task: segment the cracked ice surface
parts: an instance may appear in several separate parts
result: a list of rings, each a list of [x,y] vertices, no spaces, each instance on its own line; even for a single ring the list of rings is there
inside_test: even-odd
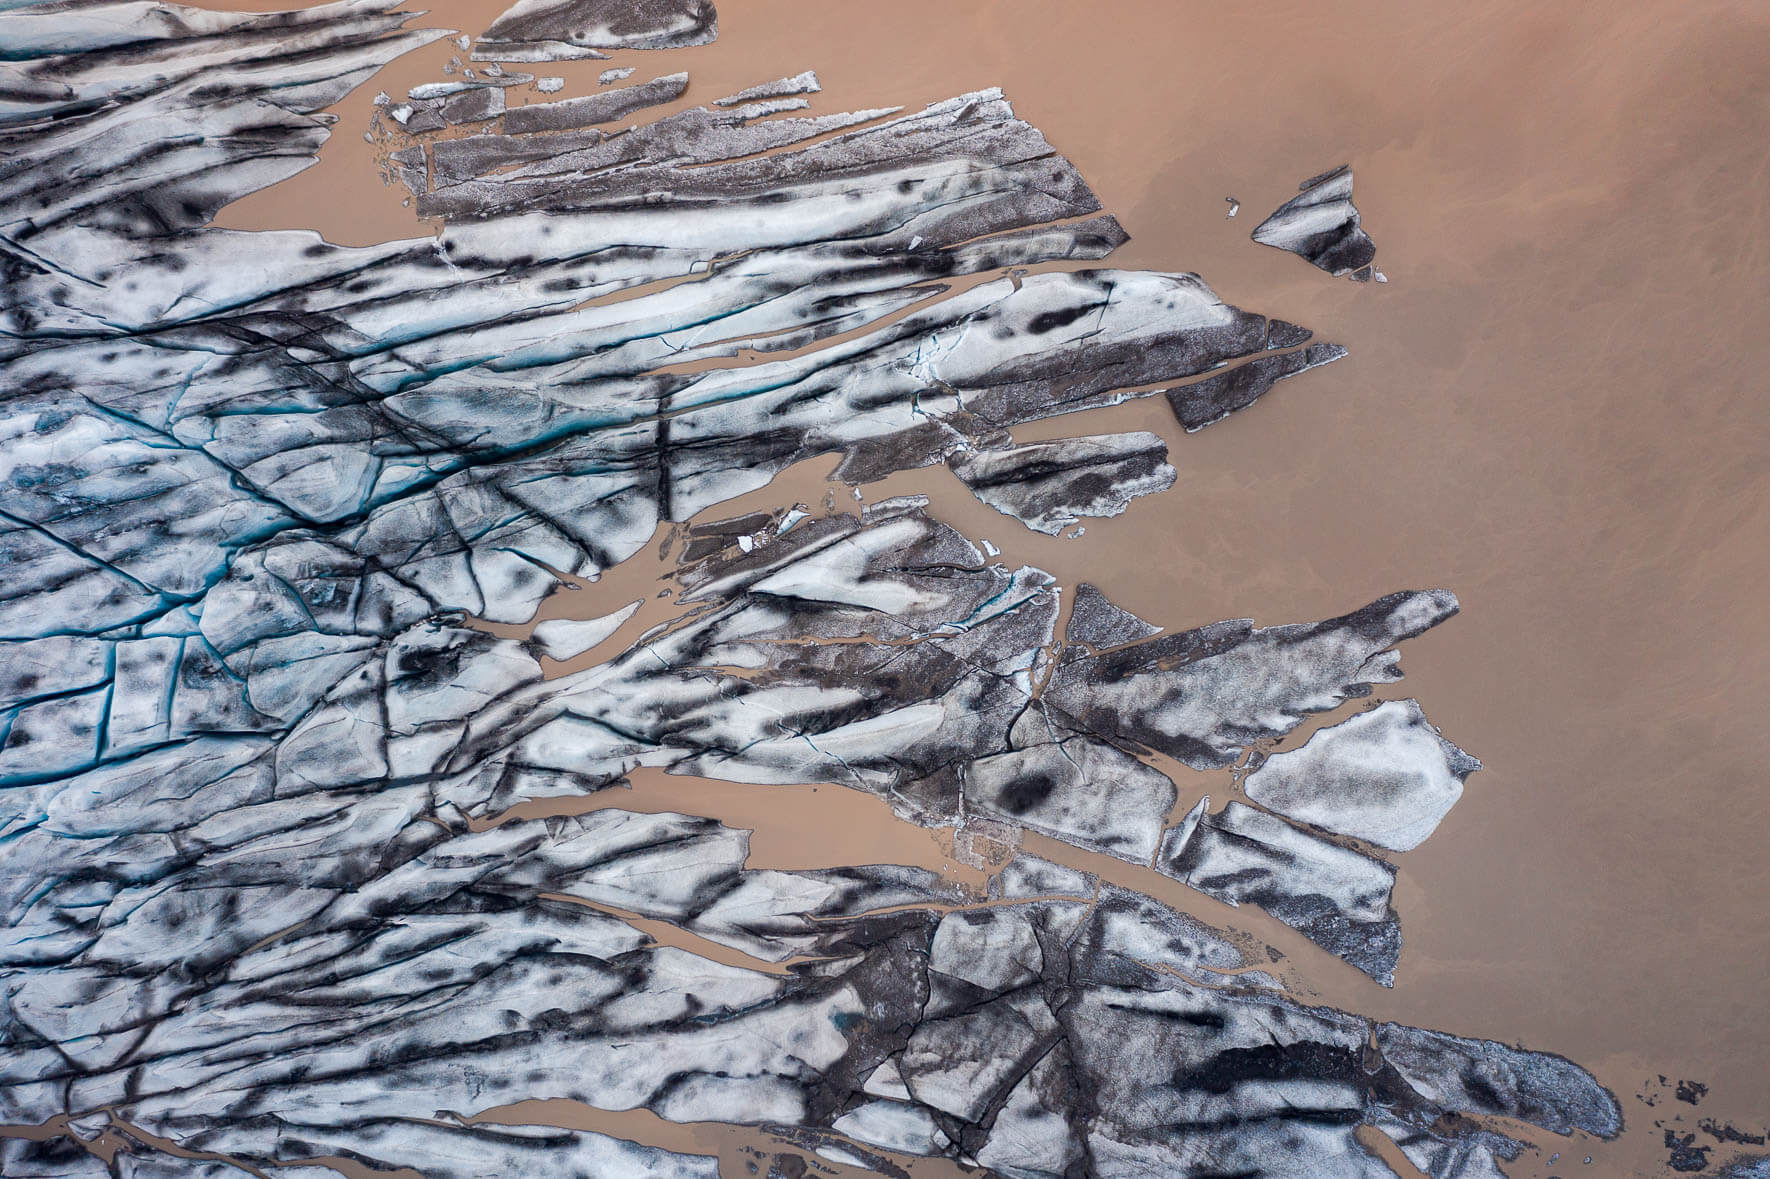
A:
[[[644,1107],[679,1120],[759,1121],[835,1133],[905,1153],[976,1157],[1003,1175],[1060,1175],[1078,1160],[1098,1175],[1235,1163],[1285,1173],[1318,1158],[1343,1161],[1345,1174],[1383,1174],[1354,1143],[1351,1130],[1377,1107],[1432,1148],[1509,1154],[1517,1145],[1496,1133],[1438,1128],[1452,1111],[1518,1116],[1603,1132],[1616,1117],[1610,1098],[1565,1061],[1301,1007],[1243,968],[1243,954],[1200,923],[1133,894],[1023,862],[1004,875],[1001,902],[965,907],[929,873],[888,867],[795,874],[744,870],[745,836],[702,819],[609,810],[563,822],[512,823],[475,835],[409,818],[407,860],[359,890],[341,889],[261,835],[234,847],[235,872],[255,863],[259,903],[232,915],[194,899],[177,900],[205,954],[193,963],[138,940],[59,971],[13,999],[23,1033],[2,1074],[15,1107],[65,1086],[74,1106],[117,1103],[131,1124],[240,1159],[268,1161],[291,1141],[313,1154],[347,1153],[385,1165],[422,1157],[427,1174],[483,1174],[484,1161],[523,1147],[445,1119],[442,1127],[407,1122],[415,1104],[455,1112],[526,1096],[572,1097],[613,1109]],[[720,965],[649,940],[624,922],[568,899],[583,898],[666,918],[767,961],[793,953],[813,960],[790,974]],[[68,986],[110,997],[73,1060],[36,1043],[58,1031],[57,991]],[[270,898],[319,888],[329,896],[298,929],[266,942]],[[561,1153],[626,1150],[632,1174],[708,1173],[593,1139]],[[1511,1087],[1467,1093],[1457,1072],[1484,1055],[1506,1066]],[[1222,1121],[1232,1111],[1254,1112],[1272,1132],[1252,1135]],[[1373,1034],[1394,1044],[1395,1065],[1369,1058]],[[122,996],[151,980],[147,1010]],[[366,869],[382,849],[358,845]]]
[[[73,1114],[76,1139],[105,1120],[258,1166],[337,1155],[440,1177],[541,1172],[711,1177],[715,1160],[573,1130],[468,1124],[471,1114],[531,1096],[787,1131],[891,1174],[887,1153],[944,1156],[1005,1174],[1384,1173],[1351,1132],[1377,1125],[1435,1177],[1485,1174],[1520,1143],[1482,1120],[1614,1134],[1616,1104],[1586,1073],[1556,1058],[1301,1006],[1220,930],[1071,868],[1021,857],[978,899],[922,869],[878,864],[797,873],[746,868],[747,834],[699,816],[604,807],[566,820],[507,817],[522,801],[613,794],[641,766],[757,784],[832,782],[872,794],[923,826],[1000,822],[1173,874],[1214,897],[1257,905],[1382,980],[1399,945],[1385,863],[1311,831],[1411,839],[1470,768],[1404,725],[1373,737],[1350,720],[1248,775],[1250,799],[1170,827],[1178,792],[1151,755],[1215,770],[1399,674],[1392,648],[1455,611],[1447,591],[1403,592],[1326,622],[1259,628],[1244,619],[1163,635],[1086,586],[1059,642],[1060,587],[1041,570],[996,564],[913,501],[700,530],[680,573],[679,614],[593,666],[548,680],[543,667],[611,641],[633,608],[499,639],[467,619],[521,625],[569,578],[596,579],[680,523],[823,454],[856,482],[945,461],[1032,524],[1116,509],[1173,481],[1159,438],[1130,435],[1008,447],[1012,426],[1161,392],[1192,430],[1340,352],[1291,325],[1225,305],[1194,275],[1036,267],[1105,258],[1125,237],[1074,170],[992,90],[908,112],[796,115],[818,84],[809,72],[615,132],[603,121],[682,94],[680,76],[504,113],[497,84],[415,90],[394,162],[441,237],[342,249],[303,232],[227,232],[206,225],[221,205],[303,168],[332,129],[324,110],[394,56],[429,39],[381,0],[350,0],[289,13],[219,13],[139,3],[19,6],[1,13],[0,309],[0,849],[7,934],[0,948],[0,1107],[8,1124]],[[531,61],[710,40],[712,5],[523,2],[479,38],[474,56]],[[65,1136],[42,1146],[0,1139],[6,1174],[79,1174],[99,1158]],[[144,1136],[117,1155],[117,1174],[211,1175],[229,1164],[156,1152]],[[1353,784],[1359,804],[1334,808],[1298,785]],[[421,128],[474,120],[486,133],[432,142]],[[623,916],[668,923],[685,944],[661,944]]]

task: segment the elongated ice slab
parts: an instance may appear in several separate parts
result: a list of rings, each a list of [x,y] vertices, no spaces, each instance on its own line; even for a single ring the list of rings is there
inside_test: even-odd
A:
[[[475,60],[532,62],[604,57],[600,50],[677,48],[708,43],[717,35],[717,18],[712,0],[519,0],[477,37],[472,55]]]
[[[1278,381],[1344,357],[1347,351],[1338,345],[1316,344],[1307,348],[1276,355],[1259,357],[1222,373],[1168,391],[1166,396],[1177,419],[1188,432],[1196,431],[1252,404],[1271,390]]]

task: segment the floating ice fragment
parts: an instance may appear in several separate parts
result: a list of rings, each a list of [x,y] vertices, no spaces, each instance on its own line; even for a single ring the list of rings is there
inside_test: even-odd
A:
[[[1426,839],[1461,796],[1464,782],[1481,764],[1445,739],[1427,721],[1416,700],[1389,701],[1337,725],[1318,731],[1301,748],[1272,754],[1243,781],[1247,796],[1267,809],[1291,819],[1399,851],[1411,850]]]
[[[1284,204],[1252,231],[1253,240],[1298,254],[1319,268],[1339,277],[1363,270],[1365,280],[1369,279],[1368,267],[1375,253],[1374,243],[1361,227],[1359,212],[1352,203],[1353,175],[1350,165],[1343,165],[1301,183],[1301,193]]]

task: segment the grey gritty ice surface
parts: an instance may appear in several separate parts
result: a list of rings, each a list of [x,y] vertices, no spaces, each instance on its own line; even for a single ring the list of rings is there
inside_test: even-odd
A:
[[[1076,586],[1065,636],[1066,643],[1100,648],[1114,647],[1152,637],[1162,629],[1113,604],[1097,586],[1084,582]]]

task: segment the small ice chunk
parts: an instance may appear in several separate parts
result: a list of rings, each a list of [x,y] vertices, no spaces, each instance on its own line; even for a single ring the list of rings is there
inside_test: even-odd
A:
[[[556,76],[539,77],[535,83],[536,89],[542,93],[555,93],[561,91],[564,86],[564,78]]]
[[[629,66],[625,67],[615,67],[604,70],[598,75],[598,85],[607,86],[630,76],[636,71],[636,67]]]
[[[614,613],[590,620],[552,619],[540,623],[533,630],[532,641],[544,655],[557,661],[569,660],[589,650],[608,638],[638,610],[644,600],[635,600]]]
[[[416,134],[439,130],[447,125],[442,115],[440,103],[429,103],[416,110],[404,125],[407,133]]]
[[[818,1156],[844,1166],[863,1168],[868,1167],[868,1160],[850,1151],[834,1146],[820,1146],[813,1151]]]
[[[876,1097],[906,1101],[911,1099],[911,1095],[902,1078],[896,1058],[888,1058],[877,1067],[863,1084],[863,1092]]]
[[[902,1102],[880,1100],[857,1106],[831,1124],[835,1131],[871,1145],[913,1155],[934,1154],[947,1140],[928,1109]]]

